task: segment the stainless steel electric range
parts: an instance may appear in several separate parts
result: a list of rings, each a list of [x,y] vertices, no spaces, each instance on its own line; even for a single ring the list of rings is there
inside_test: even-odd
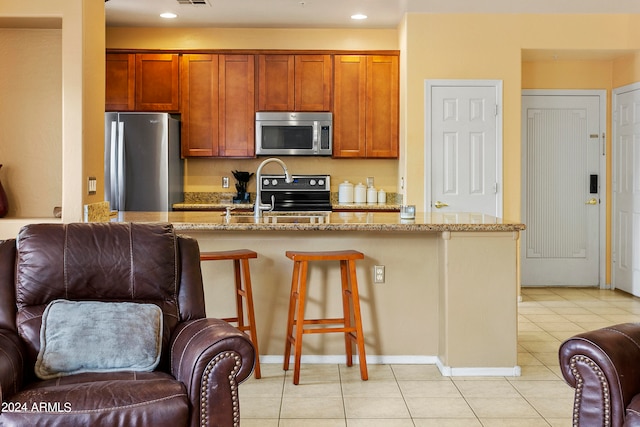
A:
[[[293,182],[286,183],[284,175],[269,175],[263,174],[261,180],[258,184],[261,190],[261,201],[265,204],[272,204],[272,197],[274,201],[274,211],[327,212],[331,212],[330,179],[330,175],[292,175]]]

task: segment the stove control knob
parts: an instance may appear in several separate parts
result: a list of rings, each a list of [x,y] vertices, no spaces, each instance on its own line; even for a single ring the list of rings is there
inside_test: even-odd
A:
[[[309,182],[310,185],[312,186],[316,185],[316,181],[315,179],[311,179]]]
[[[325,185],[325,181],[321,179],[318,181],[318,185],[320,186],[324,186]]]
[[[275,179],[272,180],[272,185],[274,185],[274,186],[278,184],[278,181]]]
[[[268,179],[264,179],[263,181],[263,185],[268,186],[270,182]]]

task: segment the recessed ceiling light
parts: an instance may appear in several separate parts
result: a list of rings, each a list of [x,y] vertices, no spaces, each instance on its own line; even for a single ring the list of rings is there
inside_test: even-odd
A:
[[[177,14],[170,12],[160,13],[160,17],[167,19],[172,19],[177,18]]]
[[[358,20],[362,20],[367,19],[367,15],[361,14],[355,14],[351,16],[351,19]]]

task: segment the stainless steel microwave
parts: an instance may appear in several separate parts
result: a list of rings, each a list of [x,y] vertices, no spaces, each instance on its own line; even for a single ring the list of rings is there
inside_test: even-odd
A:
[[[332,113],[324,112],[257,112],[255,129],[256,155],[266,155],[283,156],[287,155],[310,156],[330,156],[332,152]]]

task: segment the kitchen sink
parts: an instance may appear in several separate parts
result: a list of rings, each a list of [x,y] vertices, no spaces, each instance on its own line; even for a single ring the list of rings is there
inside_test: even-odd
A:
[[[329,214],[325,212],[306,212],[302,213],[298,212],[273,212],[269,213],[264,213],[263,216],[258,218],[254,217],[253,213],[240,213],[227,215],[223,214],[226,223],[247,224],[254,224],[258,223],[273,224],[320,224],[329,222]]]

